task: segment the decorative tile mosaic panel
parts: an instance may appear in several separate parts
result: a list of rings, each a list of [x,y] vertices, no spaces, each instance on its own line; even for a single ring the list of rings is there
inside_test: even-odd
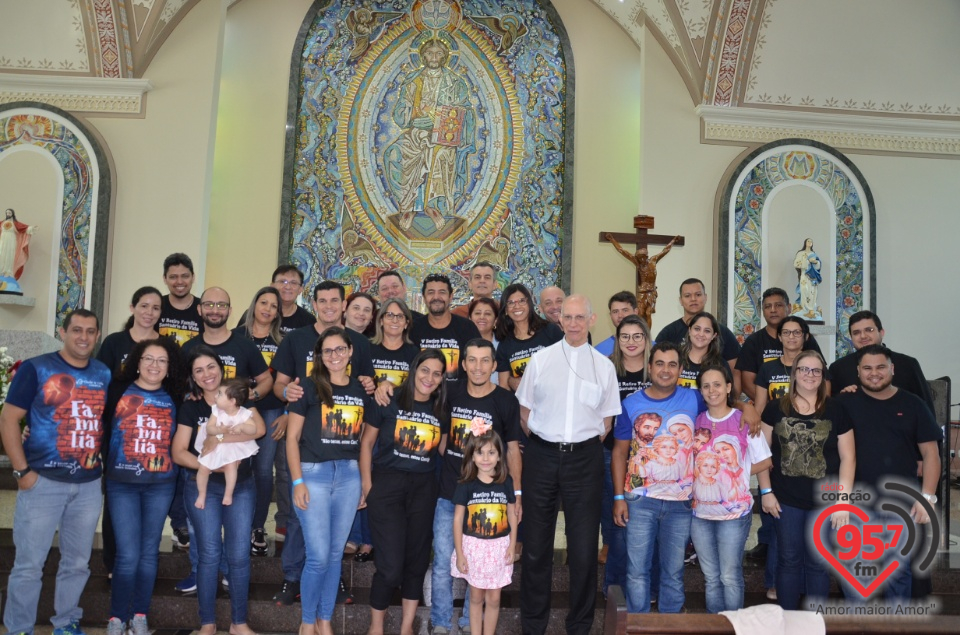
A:
[[[333,0],[309,24],[300,61],[289,240],[289,256],[307,275],[306,290],[325,278],[339,280],[353,289],[371,289],[380,270],[398,268],[414,290],[427,272],[452,272],[456,302],[466,298],[466,274],[476,260],[488,260],[500,267],[499,285],[518,280],[536,291],[560,281],[565,190],[572,175],[565,174],[567,70],[560,37],[537,0],[400,0],[365,2]]]

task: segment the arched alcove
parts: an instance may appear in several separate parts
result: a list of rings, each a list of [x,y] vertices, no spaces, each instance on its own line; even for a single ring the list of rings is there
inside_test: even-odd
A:
[[[29,290],[30,294],[47,296],[51,305],[43,324],[31,324],[31,328],[53,335],[67,313],[77,308],[88,308],[102,316],[104,302],[111,190],[109,165],[101,149],[84,124],[64,111],[41,103],[23,102],[0,106],[0,163],[15,157],[21,152],[40,153],[58,172],[58,205],[51,209],[17,211],[21,221],[34,225],[47,224],[51,239],[49,278],[44,289]],[[22,188],[45,187],[43,179],[21,183]],[[33,265],[32,258],[27,267]]]
[[[818,299],[823,314],[822,325],[811,328],[819,338],[828,358],[839,357],[853,350],[848,335],[848,319],[854,312],[866,308],[875,310],[875,213],[872,195],[863,175],[849,159],[830,146],[806,139],[786,139],[761,146],[740,161],[725,187],[719,209],[719,314],[741,340],[763,326],[760,302],[763,289],[782,284],[782,275],[769,271],[774,258],[793,260],[797,249],[816,231],[823,246],[817,250],[823,267],[831,269],[824,279],[830,286]],[[783,254],[785,242],[771,236],[771,217],[777,218],[776,201],[783,191],[798,186],[809,188],[823,205],[812,204],[805,214],[787,200],[787,215],[802,215],[777,229],[778,235],[791,234],[795,247]],[[795,291],[792,284],[784,289],[795,300]]]

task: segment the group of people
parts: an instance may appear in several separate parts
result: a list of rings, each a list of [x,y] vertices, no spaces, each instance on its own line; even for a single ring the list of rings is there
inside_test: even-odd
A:
[[[758,478],[768,540],[768,587],[786,609],[826,595],[830,581],[806,541],[822,482],[833,482],[849,491],[893,475],[914,482],[935,505],[941,435],[929,408],[929,393],[916,360],[883,348],[880,318],[864,310],[849,319],[856,353],[827,367],[803,319],[787,315],[787,292],[771,288],[762,296],[765,325],[742,344],[705,309],[703,282],[687,279],[679,289],[684,315],[653,338],[631,292],[617,293],[607,303],[616,335],[591,347],[590,332],[598,318],[588,298],[553,287],[541,291],[538,304],[524,284],[508,284],[496,300],[497,270],[482,261],[470,268],[471,302],[452,310],[452,283],[444,274],[430,274],[421,285],[426,314],[410,311],[404,278],[392,269],[379,274],[376,297],[324,280],[309,293],[313,314],[300,307],[304,277],[293,265],[279,266],[231,330],[232,299],[218,286],[192,295],[193,267],[187,255],[173,254],[163,263],[168,295],[146,286],[134,293],[126,328],[105,338],[95,357],[99,317],[81,308],[67,315],[60,331],[63,350],[26,361],[16,375],[0,417],[0,431],[20,487],[14,521],[16,557],[3,621],[11,633],[32,633],[41,586],[40,573],[55,531],[60,530],[61,561],[53,623],[56,635],[79,634],[79,598],[87,579],[93,537],[104,496],[104,543],[113,582],[108,635],[146,635],[161,536],[168,514],[178,543],[190,546],[193,574],[177,588],[197,591],[202,634],[214,633],[217,579],[230,588],[231,635],[251,635],[246,619],[251,556],[267,555],[265,523],[276,483],[278,533],[285,533],[279,604],[302,603],[301,635],[330,635],[345,548],[377,565],[370,589],[371,634],[380,635],[394,591],[402,597],[402,633],[409,634],[430,568],[432,633],[453,629],[453,577],[469,584],[469,608],[460,616],[459,632],[494,633],[502,588],[511,582],[514,561],[521,561],[521,620],[524,633],[545,633],[550,609],[554,537],[559,509],[564,509],[570,584],[567,632],[587,633],[593,625],[600,532],[606,561],[603,588],[623,586],[630,611],[678,612],[684,607],[683,565],[691,540],[705,577],[709,612],[743,607],[742,559],[752,519],[751,474]],[[894,597],[910,595],[910,567],[902,567],[885,588]],[[837,512],[830,521],[838,529],[851,520]],[[913,509],[918,524],[929,520],[920,504]]]

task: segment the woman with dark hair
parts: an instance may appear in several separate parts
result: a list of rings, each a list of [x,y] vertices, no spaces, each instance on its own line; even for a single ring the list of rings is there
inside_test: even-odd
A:
[[[122,330],[108,335],[103,341],[97,354],[97,359],[105,364],[115,376],[121,372],[121,368],[126,358],[138,342],[159,338],[157,327],[160,318],[161,300],[161,292],[152,286],[145,286],[138,289],[134,292],[129,309],[131,314]]]
[[[198,496],[196,473],[200,465],[198,459],[199,454],[194,445],[198,430],[208,422],[223,379],[223,362],[210,347],[202,344],[191,349],[184,360],[184,367],[188,373],[188,387],[195,398],[184,401],[177,414],[178,427],[173,441],[173,456],[176,463],[189,471],[184,497],[198,550],[197,587],[201,627],[199,635],[213,635],[216,631],[216,607],[217,577],[221,556],[225,554],[229,569],[231,620],[229,631],[232,635],[255,635],[246,623],[250,573],[250,554],[249,539],[256,498],[251,457],[240,462],[232,505],[222,505],[225,486],[223,475],[215,473],[210,476],[204,509],[196,508],[195,503]],[[254,408],[253,417],[257,430],[255,434],[228,434],[208,437],[202,451],[209,452],[216,444],[255,440],[265,433],[265,424]]]
[[[361,497],[361,484],[358,463],[361,431],[369,400],[360,382],[349,376],[347,369],[353,348],[344,328],[330,327],[321,334],[314,349],[314,366],[302,398],[290,404],[287,445],[288,465],[293,484],[294,508],[303,529],[306,557],[300,585],[302,609],[300,635],[333,635],[331,623],[340,579],[342,555]]]
[[[171,443],[175,432],[181,385],[178,346],[169,337],[139,341],[130,352],[122,369],[111,382],[103,415],[104,430],[109,430],[105,468],[106,502],[114,531],[116,552],[111,589],[111,616],[107,628],[108,635],[123,635],[127,630],[134,635],[149,635],[147,616],[158,569],[159,547],[167,514],[175,493],[178,470],[172,458]]]
[[[500,308],[498,303],[492,298],[481,297],[472,299],[467,308],[467,316],[477,327],[480,333],[481,337],[494,344],[494,349],[496,349],[499,342],[495,336],[497,318]]]
[[[794,361],[806,345],[810,338],[810,331],[808,323],[803,318],[796,316],[788,316],[777,325],[777,336],[781,343],[783,351],[780,357],[763,363],[758,371],[755,383],[757,387],[755,398],[755,406],[761,413],[769,402],[779,400],[789,390],[791,369]],[[829,372],[825,371],[824,380],[828,394],[830,394]]]
[[[708,312],[702,311],[693,316],[688,325],[688,331],[680,346],[680,353],[681,371],[678,385],[697,391],[697,385],[696,381],[702,367],[713,366],[725,363],[722,358],[720,332],[719,324],[714,316]]]
[[[733,375],[726,363],[703,367],[696,381],[708,410],[699,413],[694,426],[693,447],[683,449],[687,459],[694,461],[694,481],[692,486],[693,512],[691,535],[706,582],[706,606],[709,613],[743,608],[744,588],[742,565],[745,544],[751,527],[753,502],[750,486],[750,475],[766,470],[771,466],[770,451],[762,434],[751,438],[739,410],[734,408]]]
[[[375,334],[375,328],[372,320],[377,313],[377,302],[370,294],[363,292],[355,292],[346,297],[345,308],[342,323],[346,327],[371,339]]]
[[[805,585],[808,603],[815,605],[825,601],[830,587],[829,577],[810,539],[812,526],[821,502],[814,497],[817,483],[825,479],[840,484],[840,491],[852,492],[856,463],[854,433],[850,419],[837,400],[829,399],[824,377],[825,363],[819,352],[808,350],[798,354],[792,366],[788,393],[767,405],[762,414],[762,428],[772,452],[773,464],[771,469],[758,475],[763,511],[774,516],[778,545],[776,588],[780,606],[786,610],[797,610],[800,606],[800,597]],[[830,525],[835,531],[850,521],[848,512],[833,512]]]
[[[629,395],[649,385],[646,376],[646,370],[652,346],[652,340],[646,322],[637,315],[627,315],[617,327],[611,357],[616,371],[621,402]],[[627,557],[624,528],[613,523],[613,488],[611,466],[614,437],[609,433],[604,440],[604,472],[603,495],[601,499],[601,531],[605,552],[604,579],[602,589],[605,595],[610,585],[618,585],[625,589]],[[653,567],[652,571],[657,572],[660,567]]]
[[[437,483],[434,466],[442,436],[448,428],[449,415],[447,406],[445,372],[447,360],[443,352],[437,349],[424,349],[414,358],[409,375],[393,396],[389,406],[370,408],[361,441],[360,466],[363,496],[361,506],[367,504],[374,543],[377,547],[376,568],[370,591],[371,618],[370,635],[382,635],[385,613],[395,589],[400,587],[402,602],[401,634],[411,635],[417,607],[422,595],[424,577],[430,561],[432,527],[437,495]]]
[[[277,470],[277,480],[280,487],[289,482],[285,454],[281,449],[287,425],[287,418],[283,416],[284,404],[270,391],[257,404],[257,409],[264,421],[268,433],[256,440],[260,451],[253,457],[254,476],[256,485],[256,504],[252,525],[251,554],[257,556],[267,556],[267,545],[264,528],[274,488],[274,464]],[[281,296],[276,288],[269,286],[258,290],[245,314],[243,323],[235,328],[233,332],[254,342],[269,367],[282,339],[281,322]]]
[[[501,297],[500,310],[497,318],[496,338],[499,342],[497,349],[497,370],[499,374],[499,385],[512,391],[516,390],[527,364],[534,353],[561,340],[563,336],[562,330],[556,325],[548,322],[536,313],[531,292],[522,284],[515,283],[506,287]]]

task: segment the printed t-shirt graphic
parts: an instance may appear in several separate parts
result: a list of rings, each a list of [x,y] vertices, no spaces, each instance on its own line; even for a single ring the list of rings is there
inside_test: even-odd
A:
[[[755,382],[756,386],[761,389],[766,390],[770,401],[778,400],[789,392],[791,367],[784,366],[780,357],[764,363],[757,374]]]
[[[27,420],[31,433],[24,443],[24,451],[29,467],[54,480],[72,482],[86,482],[99,478],[102,471],[101,453],[102,425],[101,420],[106,401],[106,389],[110,380],[110,372],[102,362],[91,359],[86,368],[76,368],[70,365],[56,352],[26,360],[16,373],[5,402],[27,410]]]
[[[175,407],[171,398],[165,391],[147,391],[135,384],[131,384],[119,401],[114,412],[115,426],[111,436],[107,470],[111,478],[123,480],[122,472],[128,471],[138,476],[145,472],[164,474],[171,472],[174,468],[171,460],[170,446],[175,426]]]
[[[493,539],[511,535],[508,517],[508,504],[515,503],[512,480],[508,476],[503,484],[492,483],[486,484],[478,480],[458,485],[452,500],[455,505],[461,505],[466,508],[464,518],[463,529],[464,535],[482,539]]]
[[[369,400],[358,380],[351,378],[346,386],[332,386],[333,407],[320,402],[312,380],[305,385],[304,397],[289,405],[290,412],[305,417],[300,439],[301,461],[307,463],[321,462],[331,460],[357,460],[359,453],[359,441],[362,427]]]
[[[624,491],[663,500],[689,500],[693,478],[693,432],[694,421],[699,409],[695,391],[678,387],[665,399],[652,399],[642,391],[630,395],[623,402],[623,412],[618,416],[614,432],[616,439],[631,441]]]
[[[438,349],[443,352],[447,360],[446,369],[447,379],[455,379],[460,365],[461,351],[468,340],[481,337],[477,328],[470,320],[451,314],[451,321],[445,328],[438,329],[431,326],[428,319],[415,321],[410,331],[410,340],[422,350],[430,348]]]
[[[163,295],[161,302],[161,315],[157,325],[157,329],[160,335],[174,338],[177,343],[181,347],[195,337],[203,333],[203,324],[199,314],[198,308],[200,304],[200,299],[195,297],[192,305],[183,310],[173,307],[169,299],[169,295]]]
[[[563,338],[563,332],[554,324],[548,324],[531,337],[522,341],[511,336],[499,343],[496,354],[497,372],[510,372],[512,377],[518,378],[523,376],[531,357],[538,351],[559,341]]]
[[[419,351],[415,345],[406,343],[396,350],[390,350],[381,345],[371,344],[371,357],[374,374],[374,379],[376,383],[387,381],[397,387],[406,380],[409,373],[410,363]]]
[[[695,517],[713,520],[725,520],[739,518],[752,510],[753,501],[749,486],[750,468],[758,456],[769,457],[769,451],[754,451],[755,445],[759,443],[761,449],[766,447],[761,437],[749,438],[747,425],[741,426],[741,413],[734,409],[723,420],[712,419],[706,411],[698,415],[693,443],[696,448],[693,491]]]
[[[378,467],[414,472],[428,472],[434,469],[432,459],[436,454],[447,418],[442,422],[433,413],[433,402],[414,402],[412,411],[398,406],[396,393],[387,407],[371,407],[366,411],[367,423],[379,431],[377,448],[374,464]]]

